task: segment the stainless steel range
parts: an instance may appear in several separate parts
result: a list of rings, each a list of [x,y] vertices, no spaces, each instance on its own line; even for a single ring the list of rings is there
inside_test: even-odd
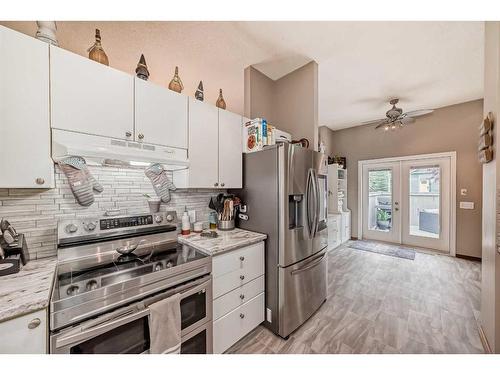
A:
[[[188,246],[177,244],[176,212],[114,217],[78,219],[60,221],[58,227],[58,254],[57,277],[53,289],[50,307],[50,353],[147,353],[149,349],[148,305],[177,293],[181,294],[182,345],[180,353],[212,353],[212,286],[210,257]]]

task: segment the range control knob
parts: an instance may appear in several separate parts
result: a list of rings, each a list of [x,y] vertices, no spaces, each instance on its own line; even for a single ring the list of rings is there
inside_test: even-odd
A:
[[[173,216],[170,214],[169,214],[166,216],[166,220],[169,222],[171,222],[173,220]]]
[[[79,287],[76,285],[72,285],[66,290],[66,294],[69,296],[73,296],[77,294],[79,290]]]
[[[96,224],[92,222],[90,222],[85,225],[85,228],[87,231],[91,231],[95,230],[96,226]]]
[[[155,266],[155,271],[159,271],[163,269],[163,264],[161,263],[157,263]]]
[[[89,291],[97,289],[98,285],[97,281],[95,280],[90,280],[86,285],[86,290]]]
[[[78,229],[78,227],[74,224],[68,224],[65,228],[65,229],[67,232],[68,233],[75,233]]]
[[[163,216],[161,215],[156,215],[155,218],[155,222],[157,223],[161,223],[163,220]]]

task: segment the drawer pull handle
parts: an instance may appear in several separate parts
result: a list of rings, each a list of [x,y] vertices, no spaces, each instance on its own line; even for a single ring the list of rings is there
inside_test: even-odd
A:
[[[243,313],[240,313],[240,317],[242,320],[245,316]]]
[[[245,276],[244,275],[240,275],[240,279],[243,280],[245,279]]]
[[[242,293],[240,296],[240,300],[241,298],[243,300],[245,297]]]
[[[245,260],[244,256],[240,256],[240,259],[239,257],[240,261],[244,261]]]
[[[41,324],[41,320],[38,318],[33,319],[28,325],[29,330],[30,329],[34,329],[40,325]]]

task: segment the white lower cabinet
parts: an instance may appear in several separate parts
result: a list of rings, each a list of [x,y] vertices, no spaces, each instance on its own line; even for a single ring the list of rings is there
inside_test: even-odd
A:
[[[48,353],[48,337],[47,310],[45,309],[5,321],[0,323],[0,354],[44,354]]]
[[[264,321],[264,291],[251,300],[237,308],[218,320],[214,321],[214,328],[213,332],[214,342],[213,349],[215,354],[219,354],[222,353]]]
[[[264,275],[265,271],[264,264],[264,241],[256,244],[248,246],[213,257],[213,320],[213,343],[214,353],[222,353],[264,321],[264,296],[265,284]]]
[[[337,247],[341,244],[341,214],[333,214],[328,216],[327,224],[328,228],[328,249],[330,250]]]

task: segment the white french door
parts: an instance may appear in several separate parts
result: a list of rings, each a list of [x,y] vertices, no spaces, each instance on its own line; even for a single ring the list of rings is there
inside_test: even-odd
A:
[[[367,164],[363,166],[363,198],[362,206],[364,211],[363,216],[363,238],[389,242],[400,242],[401,221],[399,217],[400,175],[400,162],[384,162],[382,163]]]
[[[454,170],[454,154],[440,156],[414,156],[410,157],[385,159],[381,161],[373,160],[360,162],[361,172],[361,235],[362,239],[370,239],[432,249],[444,252],[454,253],[454,240],[452,245],[455,217],[452,203],[455,187],[453,182]]]

